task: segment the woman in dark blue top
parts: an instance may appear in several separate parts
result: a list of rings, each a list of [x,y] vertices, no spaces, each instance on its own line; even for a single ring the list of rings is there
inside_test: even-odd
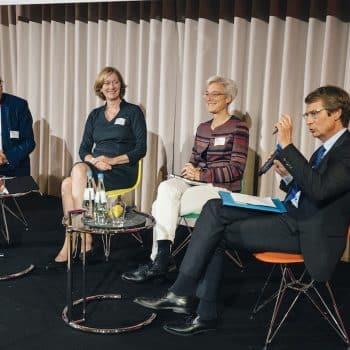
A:
[[[106,102],[104,105],[93,110],[88,117],[79,151],[80,157],[82,161],[75,164],[71,172],[71,176],[62,181],[62,197],[63,207],[65,218],[70,210],[82,207],[83,194],[86,183],[86,174],[90,169],[93,173],[96,181],[98,172],[103,172],[106,190],[125,188],[133,186],[137,180],[138,160],[144,157],[146,153],[146,139],[147,135],[145,119],[143,113],[139,107],[123,100],[126,86],[120,72],[112,67],[106,67],[98,74],[94,87],[96,95]],[[63,263],[67,261],[67,240],[54,260],[57,263]],[[86,252],[92,252],[92,239],[91,235],[86,235]]]

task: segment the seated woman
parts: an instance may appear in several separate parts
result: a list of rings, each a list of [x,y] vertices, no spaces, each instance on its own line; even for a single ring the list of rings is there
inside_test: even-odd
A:
[[[183,168],[182,175],[187,179],[203,182],[208,184],[197,186],[191,186],[182,179],[172,178],[161,183],[158,188],[157,198],[153,204],[152,213],[156,220],[156,224],[153,231],[153,244],[150,264],[144,265],[133,271],[123,273],[122,278],[129,281],[140,282],[164,276],[168,269],[171,246],[174,241],[179,215],[184,215],[190,213],[200,213],[203,205],[211,198],[218,198],[218,191],[225,189],[232,191],[240,191],[242,178],[247,158],[249,142],[249,132],[246,124],[237,117],[229,114],[228,107],[237,95],[237,87],[233,80],[217,76],[213,76],[207,80],[207,88],[204,97],[208,111],[213,115],[212,119],[199,125],[194,142],[190,160]]]
[[[145,119],[143,113],[139,107],[124,100],[126,86],[122,77],[118,70],[112,67],[104,67],[97,77],[94,86],[95,94],[106,102],[103,106],[93,109],[88,117],[80,147],[79,154],[82,161],[74,164],[70,176],[63,180],[61,190],[64,215],[66,218],[68,212],[73,209],[82,207],[83,195],[87,179],[86,172],[91,170],[97,184],[97,174],[101,171],[104,175],[104,182],[106,191],[114,189],[127,188],[133,186],[137,179],[138,167],[138,161],[145,156],[147,146],[146,142],[147,134]],[[65,263],[67,259],[67,238],[55,259],[55,263]],[[86,246],[87,256],[91,255],[93,248],[91,235],[86,235]]]

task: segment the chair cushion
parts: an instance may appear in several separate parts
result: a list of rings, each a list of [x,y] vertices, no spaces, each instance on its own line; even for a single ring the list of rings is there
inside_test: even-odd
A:
[[[300,263],[304,262],[304,257],[300,254],[295,254],[276,252],[264,252],[260,253],[254,253],[255,258],[261,261],[269,263],[280,264]]]

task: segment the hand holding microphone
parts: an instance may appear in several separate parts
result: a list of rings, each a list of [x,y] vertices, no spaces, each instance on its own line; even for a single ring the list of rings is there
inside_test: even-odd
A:
[[[258,176],[260,176],[266,173],[272,166],[279,152],[278,147],[273,153],[265,162],[258,171]]]
[[[280,146],[278,144],[277,147],[275,151],[272,154],[265,162],[258,171],[258,176],[260,176],[264,174],[271,168],[274,163],[274,161],[276,158],[278,154]],[[273,135],[277,134],[279,130],[278,129],[276,125],[273,130],[272,135]]]
[[[271,168],[274,163],[274,161],[277,157],[280,150],[285,147],[292,142],[292,122],[290,114],[282,114],[282,115],[278,122],[274,127],[272,135],[278,134],[279,144],[278,142],[277,148],[261,167],[258,171],[258,177],[264,174]]]
[[[293,128],[291,115],[287,113],[283,113],[279,119],[279,120],[275,125],[274,133],[278,133],[277,137],[278,141],[278,144],[283,148],[292,143],[292,138]]]

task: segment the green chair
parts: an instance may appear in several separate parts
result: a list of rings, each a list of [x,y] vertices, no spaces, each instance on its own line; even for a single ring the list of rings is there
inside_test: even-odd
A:
[[[190,213],[180,217],[180,221],[179,224],[181,224],[185,226],[187,230],[188,233],[184,240],[172,251],[172,256],[174,257],[184,249],[189,244],[193,231],[194,224],[190,222],[192,221],[190,220],[197,220],[200,214],[194,213]],[[239,255],[236,250],[231,251],[227,249],[225,251],[226,256],[232,261],[241,269],[244,267]]]
[[[195,221],[197,220],[200,214],[196,213],[190,213],[182,216],[181,215],[179,223],[180,225],[184,225],[187,229],[188,234],[187,235],[183,241],[172,251],[172,256],[174,257],[179,253],[189,244],[193,231]],[[230,251],[232,250],[226,249],[225,252],[226,256],[237,265],[237,266],[241,269],[245,268],[236,250]],[[240,193],[244,192],[243,191],[244,185],[244,181],[242,178],[241,183],[241,188]]]

